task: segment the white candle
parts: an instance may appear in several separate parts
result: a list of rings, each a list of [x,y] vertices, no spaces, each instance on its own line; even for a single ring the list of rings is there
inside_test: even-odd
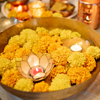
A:
[[[82,49],[82,47],[76,43],[76,44],[71,46],[70,49],[73,51],[81,51]]]

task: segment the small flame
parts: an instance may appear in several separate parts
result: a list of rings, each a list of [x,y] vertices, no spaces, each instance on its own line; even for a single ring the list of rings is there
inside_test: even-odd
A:
[[[88,22],[90,20],[89,16],[87,16],[86,19]]]
[[[38,71],[38,68],[36,68],[36,71]]]
[[[22,6],[21,5],[18,7],[18,11],[21,11],[22,10]]]

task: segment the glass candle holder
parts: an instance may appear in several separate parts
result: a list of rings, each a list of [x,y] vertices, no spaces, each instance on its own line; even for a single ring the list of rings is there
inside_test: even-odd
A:
[[[40,1],[35,1],[33,2],[32,2],[28,4],[29,10],[32,16],[32,17],[36,18],[40,18],[42,14],[45,10],[46,8],[44,3]]]
[[[79,0],[78,11],[78,20],[90,26],[94,29],[98,28],[100,20],[100,0]]]

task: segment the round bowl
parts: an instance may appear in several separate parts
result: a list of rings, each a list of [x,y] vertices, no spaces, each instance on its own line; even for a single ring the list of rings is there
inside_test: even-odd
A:
[[[71,19],[61,18],[39,18],[35,19],[36,18],[29,20],[28,20],[21,23],[19,23],[7,29],[0,34],[0,52],[2,52],[4,47],[7,43],[10,37],[20,33],[21,30],[27,28],[36,29],[37,26],[42,27],[44,27],[48,29],[49,30],[55,28],[70,29],[74,31],[78,31],[84,38],[92,41],[96,46],[100,47],[100,41],[99,43],[100,38],[100,35],[95,31],[91,28],[85,24],[81,22]],[[97,76],[99,71],[100,71],[100,60],[97,61],[97,66],[93,72],[92,73],[92,78],[91,78],[88,80],[78,85],[75,85],[70,88],[65,89],[57,91],[49,92],[25,92],[17,90],[14,89],[6,86],[1,83],[0,84],[4,89],[12,94],[21,98],[31,100],[35,99],[40,100],[52,100],[63,99],[67,98],[84,90],[95,80]]]

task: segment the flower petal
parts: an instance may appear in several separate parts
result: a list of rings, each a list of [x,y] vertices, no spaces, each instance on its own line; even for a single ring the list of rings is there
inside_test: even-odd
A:
[[[23,77],[33,79],[27,74],[26,74],[23,72],[21,67],[17,67],[17,68],[22,75]]]
[[[25,74],[28,74],[30,69],[30,68],[29,64],[25,61],[22,60],[21,62],[21,66],[22,70]]]
[[[36,55],[32,53],[29,57],[28,62],[31,67],[39,65],[39,59]]]
[[[40,52],[38,52],[37,55],[39,59],[40,59],[43,54]]]
[[[45,77],[47,77],[50,73],[54,66],[53,64],[51,68],[48,72],[44,73],[46,74]]]
[[[45,70],[48,65],[48,60],[46,55],[43,55],[40,59],[40,66],[42,66]]]
[[[51,58],[51,54],[49,53],[46,54],[46,55],[49,60]]]
[[[37,73],[34,77],[34,79],[38,79],[44,77],[45,75],[45,73]]]
[[[53,58],[49,59],[49,63],[45,71],[46,74],[49,70],[50,72],[53,67],[52,64],[53,66],[53,59],[51,59]]]

